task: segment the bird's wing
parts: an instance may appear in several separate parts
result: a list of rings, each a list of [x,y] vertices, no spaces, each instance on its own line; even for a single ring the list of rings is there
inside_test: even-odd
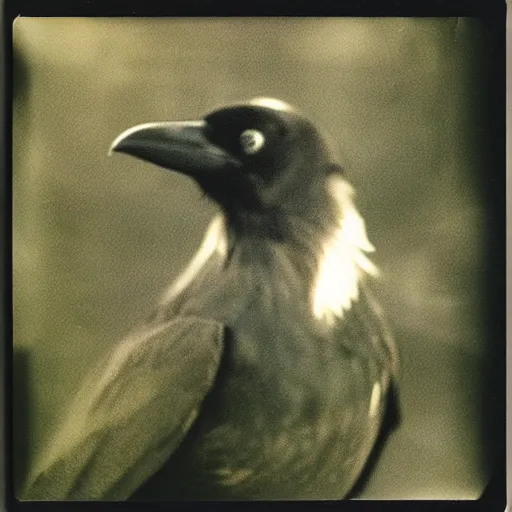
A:
[[[120,500],[128,498],[136,489],[162,466],[180,443],[197,415],[202,402],[214,383],[223,350],[224,326],[216,322],[193,317],[183,317],[131,336],[115,348],[108,358],[90,374],[73,402],[62,427],[29,481],[22,500]]]

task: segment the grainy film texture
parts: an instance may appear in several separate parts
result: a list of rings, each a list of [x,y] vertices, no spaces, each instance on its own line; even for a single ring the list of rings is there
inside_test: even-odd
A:
[[[373,499],[473,499],[481,496],[493,468],[493,415],[489,405],[489,360],[498,341],[488,339],[486,324],[486,203],[481,184],[484,178],[483,143],[478,130],[481,27],[476,19],[290,19],[157,19],[19,18],[14,24],[13,167],[15,480],[18,487],[64,414],[86,373],[127,331],[145,319],[165,289],[191,259],[216,208],[187,177],[127,158],[108,158],[110,142],[125,129],[143,122],[197,119],[220,105],[259,96],[275,97],[299,107],[325,129],[356,192],[356,203],[366,222],[368,237],[377,250],[371,257],[381,270],[376,292],[391,322],[401,356],[400,392],[403,422],[389,439],[360,498]]]

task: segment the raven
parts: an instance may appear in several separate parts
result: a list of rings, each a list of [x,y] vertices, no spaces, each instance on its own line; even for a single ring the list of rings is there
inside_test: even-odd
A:
[[[29,479],[24,499],[182,500],[301,499],[340,499],[347,496],[361,474],[378,437],[397,376],[398,354],[382,313],[369,288],[369,278],[378,272],[366,253],[375,250],[366,235],[364,222],[353,204],[354,193],[324,136],[303,114],[282,101],[259,97],[246,103],[228,105],[207,115],[202,121],[148,123],[126,130],[113,143],[111,149],[188,175],[220,206],[194,259],[173,284],[147,322],[115,346],[108,357],[92,371],[77,394],[58,433]]]

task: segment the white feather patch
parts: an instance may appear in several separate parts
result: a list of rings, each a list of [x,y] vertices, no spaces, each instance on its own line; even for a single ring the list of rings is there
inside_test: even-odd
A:
[[[353,189],[347,182],[337,177],[332,177],[328,185],[329,191],[337,202],[339,209],[339,226],[334,235],[325,243],[321,260],[313,290],[313,313],[316,318],[324,320],[330,324],[343,316],[344,312],[350,309],[352,302],[358,299],[359,291],[358,287],[360,279],[363,273],[378,275],[378,269],[366,256],[365,252],[374,252],[374,248],[367,238],[364,221],[357,211],[352,201]]]
[[[377,414],[381,398],[381,387],[380,382],[376,381],[373,385],[368,414],[369,417],[372,418]]]
[[[293,110],[291,106],[283,101],[272,98],[264,97],[259,97],[252,99],[249,103],[253,105],[264,107],[279,111],[288,111]]]
[[[226,235],[224,220],[221,214],[217,214],[212,220],[206,232],[205,238],[195,256],[180,276],[173,283],[160,303],[165,304],[174,298],[187,287],[212,255],[217,252],[224,258],[227,253],[227,233]]]

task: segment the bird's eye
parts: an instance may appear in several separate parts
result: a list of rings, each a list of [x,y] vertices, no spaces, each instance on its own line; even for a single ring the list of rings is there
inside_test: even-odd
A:
[[[246,154],[253,154],[260,150],[263,145],[264,145],[265,141],[264,135],[260,132],[256,130],[252,129],[247,129],[240,135],[240,139],[241,145],[243,149]]]

